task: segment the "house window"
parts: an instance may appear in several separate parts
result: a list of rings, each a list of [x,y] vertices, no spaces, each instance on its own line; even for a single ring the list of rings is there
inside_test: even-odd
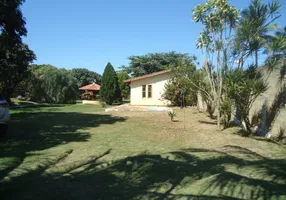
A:
[[[152,85],[148,85],[148,98],[152,98]]]
[[[146,85],[142,85],[142,98],[146,98]]]

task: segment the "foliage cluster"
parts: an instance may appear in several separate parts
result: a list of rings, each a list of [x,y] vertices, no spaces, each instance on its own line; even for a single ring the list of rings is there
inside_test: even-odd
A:
[[[177,64],[183,60],[185,63],[192,64],[194,57],[187,54],[179,53],[172,51],[171,52],[157,53],[149,53],[145,55],[137,56],[130,56],[129,58],[130,62],[128,66],[122,66],[121,68],[126,71],[134,77],[136,77],[156,72],[171,68],[172,66],[176,66]]]
[[[0,61],[0,91],[11,104],[10,99],[11,95],[19,83],[26,77],[27,73],[28,67],[36,58],[36,56],[33,51],[29,49],[28,45],[24,44],[22,41],[22,37],[27,36],[26,22],[21,10],[20,7],[23,4],[24,0],[13,0],[5,1],[1,0],[0,3]]]
[[[121,94],[122,98],[127,99],[131,98],[130,97],[130,88],[129,84],[124,82],[126,80],[130,78],[130,77],[126,71],[119,71],[118,73],[117,71],[118,80],[121,92]]]
[[[121,92],[120,87],[118,82],[118,78],[116,73],[111,63],[108,63],[107,66],[106,66],[102,77],[101,84],[100,96],[102,101],[107,103],[108,105],[112,105],[113,102],[121,102],[122,100]]]
[[[233,6],[226,0],[209,0],[204,4],[198,5],[193,12],[193,21],[203,24],[203,30],[198,38],[197,47],[201,49],[205,50],[207,59],[201,71],[203,75],[197,85],[198,91],[206,101],[211,116],[216,115],[218,127],[223,123],[224,128],[229,126],[232,113],[250,134],[251,132],[251,125],[249,117],[250,108],[257,97],[267,90],[267,86],[266,80],[259,71],[259,58],[262,53],[266,53],[268,57],[265,62],[265,66],[271,71],[274,69],[280,69],[280,80],[284,81],[286,72],[285,61],[285,40],[285,29],[279,28],[275,21],[281,16],[279,12],[281,5],[275,0],[266,4],[263,3],[259,0],[252,0],[248,8],[240,11]],[[253,62],[253,65],[245,66],[246,60],[249,63]],[[275,35],[271,34],[276,30]]]

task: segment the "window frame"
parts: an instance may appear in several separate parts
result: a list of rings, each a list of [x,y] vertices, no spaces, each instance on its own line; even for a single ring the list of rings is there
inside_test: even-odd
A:
[[[153,95],[153,89],[152,85],[148,85],[147,96],[150,100],[151,99]],[[149,95],[150,93],[150,97]]]
[[[147,90],[147,89],[146,85],[142,85],[142,92],[141,90],[142,94],[141,92],[142,98],[146,98],[147,94],[146,96]]]

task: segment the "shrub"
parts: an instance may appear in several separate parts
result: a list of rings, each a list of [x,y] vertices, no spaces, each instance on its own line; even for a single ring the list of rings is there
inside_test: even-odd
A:
[[[229,98],[234,101],[236,109],[236,116],[241,123],[244,122],[246,127],[245,127],[247,131],[251,134],[252,133],[250,120],[249,117],[250,108],[258,96],[267,90],[267,85],[263,79],[261,72],[257,71],[256,67],[251,66],[246,70],[238,69],[230,71],[225,80],[227,93],[228,97]]]
[[[125,71],[121,71],[117,73],[119,85],[120,86],[121,94],[122,98],[129,99],[130,97],[130,89],[129,84],[124,82],[126,80],[130,78],[127,72]]]
[[[101,102],[101,104],[102,108],[106,108],[107,106],[108,105],[104,102]]]
[[[176,80],[173,80],[171,81],[165,85],[165,91],[163,97],[163,99],[170,101],[173,106],[192,106],[196,105],[197,101],[197,96],[188,86],[187,88],[187,84],[181,83],[180,82]]]

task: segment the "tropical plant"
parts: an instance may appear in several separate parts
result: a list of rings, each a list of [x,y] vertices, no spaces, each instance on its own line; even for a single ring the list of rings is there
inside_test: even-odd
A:
[[[174,118],[176,115],[175,111],[169,111],[168,114],[171,119],[171,121],[174,121]]]
[[[280,71],[279,80],[281,84],[285,81],[286,77],[286,27],[284,27],[284,28],[277,31],[276,31],[275,35],[271,36],[269,36],[268,41],[266,52],[268,54],[268,58],[266,60],[265,65],[268,69],[270,73],[271,72],[275,69],[281,70]]]
[[[225,79],[225,89],[227,90],[228,98],[234,102],[236,109],[235,117],[238,119],[247,131],[248,133],[252,133],[251,125],[249,117],[249,113],[252,106],[254,102],[257,98],[259,96],[267,90],[267,85],[264,80],[260,71],[254,66],[250,66],[247,70],[239,69],[240,68],[233,70],[229,71],[229,72]]]
[[[244,64],[246,59],[253,55],[254,55],[255,59],[255,66],[258,67],[259,53],[260,50],[267,47],[267,44],[270,36],[269,35],[270,32],[277,29],[277,24],[274,22],[281,16],[279,10],[281,6],[277,0],[273,0],[271,3],[267,4],[262,3],[261,0],[252,0],[248,8],[243,10],[241,13],[242,16],[237,28],[237,30],[234,41],[234,50],[235,58],[238,58],[239,60],[238,64],[241,69]]]
[[[113,67],[110,62],[109,62],[105,68],[102,78],[101,83],[101,87],[100,94],[101,100],[105,102],[110,105],[112,105],[113,102],[118,101],[116,102],[121,102],[122,100],[120,88],[118,82],[118,78],[116,73]]]
[[[204,66],[207,79],[209,83],[211,96],[210,94],[208,98],[213,98],[211,101],[214,107],[218,109],[217,116],[217,122],[218,128],[220,128],[221,116],[220,118],[221,110],[221,103],[223,95],[222,93],[223,85],[223,79],[224,75],[228,70],[228,54],[231,38],[231,32],[235,27],[239,17],[239,11],[226,0],[209,0],[204,4],[198,5],[194,11],[193,9],[193,20],[197,23],[201,23],[203,26],[203,30],[200,34],[197,44],[197,48],[204,49],[206,50],[208,58],[209,61],[212,53],[214,54],[216,59],[216,70],[211,64],[208,60]]]
[[[230,126],[231,116],[233,108],[232,109],[233,105],[232,100],[229,98],[224,98],[221,105],[221,112],[223,127],[224,129],[229,127]]]

